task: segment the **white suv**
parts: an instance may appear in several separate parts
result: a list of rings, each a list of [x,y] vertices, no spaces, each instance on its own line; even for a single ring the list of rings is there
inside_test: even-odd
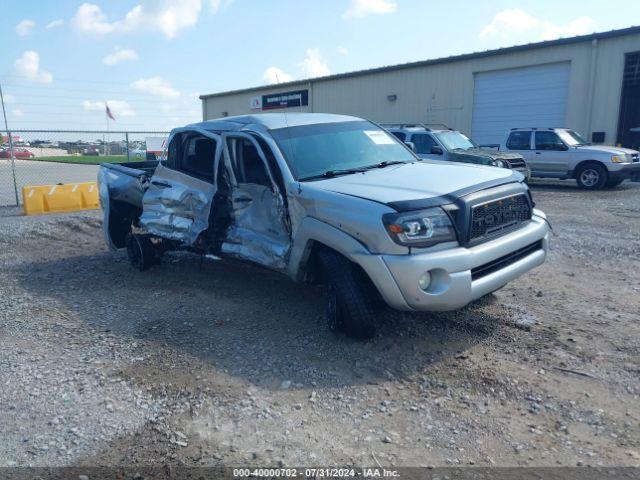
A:
[[[539,177],[564,179],[575,178],[580,187],[590,190],[616,186],[626,179],[633,181],[640,181],[640,157],[638,151],[618,147],[590,145],[579,133],[567,128],[515,128],[508,132],[499,150],[521,153],[525,159],[531,170],[532,177]]]

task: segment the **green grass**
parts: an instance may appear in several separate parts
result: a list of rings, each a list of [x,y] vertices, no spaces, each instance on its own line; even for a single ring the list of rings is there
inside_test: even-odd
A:
[[[101,163],[123,163],[128,161],[126,155],[112,155],[108,156],[56,156],[36,157],[28,160],[37,161],[78,164],[93,165],[97,165]],[[146,158],[132,156],[130,161],[144,161]]]

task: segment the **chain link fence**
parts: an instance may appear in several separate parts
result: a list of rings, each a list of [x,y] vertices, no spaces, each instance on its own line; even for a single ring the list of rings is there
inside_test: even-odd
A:
[[[169,132],[153,131],[102,131],[52,130],[14,130],[10,132],[2,132],[2,141],[0,147],[0,206],[13,206],[22,204],[22,188],[26,186],[58,184],[95,181],[100,162],[132,162],[158,158],[162,155]]]

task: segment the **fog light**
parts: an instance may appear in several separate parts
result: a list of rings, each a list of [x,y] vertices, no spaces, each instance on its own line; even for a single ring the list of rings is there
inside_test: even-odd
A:
[[[420,277],[419,282],[419,286],[423,291],[427,291],[430,286],[431,282],[431,274],[428,272],[426,272]]]

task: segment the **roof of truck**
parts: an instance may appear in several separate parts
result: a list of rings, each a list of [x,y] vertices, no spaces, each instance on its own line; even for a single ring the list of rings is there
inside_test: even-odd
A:
[[[198,127],[206,130],[219,131],[232,131],[239,130],[248,125],[261,125],[270,130],[282,128],[316,124],[331,123],[354,121],[362,121],[357,117],[342,115],[319,113],[263,113],[265,114],[246,115],[226,117],[201,122],[189,125],[192,127]]]

